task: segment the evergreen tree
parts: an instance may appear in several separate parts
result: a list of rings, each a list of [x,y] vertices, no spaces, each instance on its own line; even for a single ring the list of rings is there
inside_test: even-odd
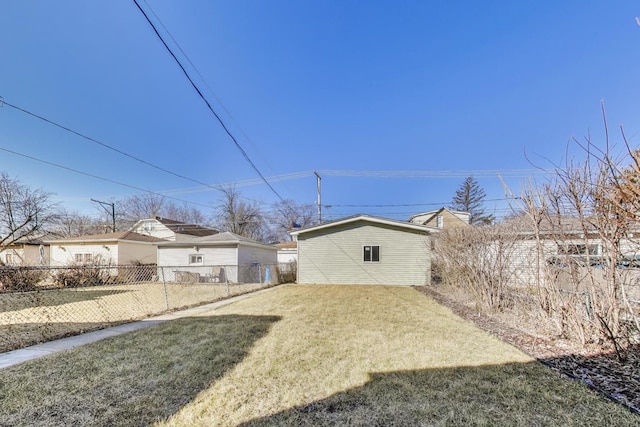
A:
[[[451,209],[464,212],[468,212],[470,215],[470,222],[472,225],[491,224],[494,219],[493,215],[486,215],[483,206],[484,199],[486,195],[485,191],[481,188],[476,180],[472,176],[468,176],[457,190],[452,200]]]

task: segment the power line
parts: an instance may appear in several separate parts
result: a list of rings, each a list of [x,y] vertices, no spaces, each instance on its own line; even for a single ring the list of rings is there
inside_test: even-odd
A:
[[[174,176],[212,189],[218,190],[221,189],[211,185],[188,177],[171,171],[162,167],[130,154],[112,146],[97,140],[42,116],[25,109],[4,101],[3,103],[8,106],[59,128],[78,136],[89,141],[97,144],[105,148],[113,151],[153,168]]]
[[[43,116],[13,104],[7,102],[0,96],[0,106],[6,105],[14,109],[54,126],[127,157],[151,167],[171,175],[201,185],[198,187],[161,191],[154,193],[177,200],[182,200],[167,195],[169,194],[187,194],[200,192],[204,189],[210,189],[218,191],[227,186],[247,186],[262,183],[263,179],[255,179],[211,185],[200,181],[177,173],[130,154],[124,151],[63,125]],[[285,180],[301,178],[314,173],[312,172],[301,172],[270,177],[268,177],[269,182],[276,182]],[[54,166],[67,168],[64,166],[48,163]],[[15,155],[29,156],[14,152]],[[75,172],[82,173],[84,172],[72,170]],[[143,192],[149,193],[148,189]],[[95,177],[101,179],[101,177]]]
[[[537,169],[513,169],[501,170],[498,169],[494,170],[453,170],[435,171],[431,170],[415,171],[402,171],[404,170],[388,171],[348,170],[324,170],[318,171],[324,175],[347,177],[368,177],[391,178],[458,178],[471,176],[478,177],[482,176],[485,177],[495,176],[524,177],[536,174],[544,174],[548,172]]]
[[[313,170],[296,172],[268,177],[269,182],[275,182],[312,177],[316,172],[322,175],[341,177],[389,178],[461,178],[470,176],[483,177],[493,177],[497,176],[513,178],[521,178],[544,174],[548,172],[537,169],[509,169],[505,170],[461,170],[435,171],[431,170],[427,171],[405,171],[401,170],[391,171],[325,170],[318,170],[314,172]],[[191,187],[179,189],[167,190],[168,193],[179,194],[187,194],[200,192],[206,189],[202,187]],[[221,187],[230,185],[239,186],[249,186],[263,183],[262,179],[251,179],[225,184],[220,184]]]
[[[215,93],[204,77],[168,29],[146,0],[141,0],[144,2],[145,6],[153,15],[155,19],[160,25],[165,32],[197,75],[206,88],[213,97],[217,103],[239,130],[244,139],[252,146],[258,155],[271,171],[275,173],[275,170],[266,158],[261,152],[256,145],[242,128],[237,121]],[[291,190],[285,185],[285,188],[292,194]],[[270,178],[269,182],[274,182]]]
[[[114,184],[133,189],[146,193],[159,196],[189,204],[191,204],[210,208],[211,206],[185,200],[170,196],[166,196],[160,193],[132,185],[96,175],[76,169],[45,160],[32,156],[21,153],[2,147],[0,147],[0,151],[2,151],[19,156],[45,164],[83,175]]]
[[[146,13],[139,4],[137,0],[133,0],[133,1],[140,11],[166,49],[175,61],[185,76],[199,96],[233,142],[237,149],[262,180],[277,197],[282,201],[284,200],[271,184],[267,180],[251,159],[243,148],[236,139],[216,112],[190,76],[180,61],[168,45]]]
[[[322,206],[329,208],[336,207],[369,207],[367,208],[376,207],[406,207],[429,206],[444,206],[450,204],[450,202],[435,202],[433,203],[426,203],[404,204],[323,204]],[[495,199],[484,199],[483,202],[501,201],[505,201],[510,199],[504,198],[497,198]]]

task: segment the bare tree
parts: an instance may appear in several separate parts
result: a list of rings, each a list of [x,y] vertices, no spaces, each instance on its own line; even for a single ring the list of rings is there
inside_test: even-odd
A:
[[[317,218],[314,205],[310,204],[302,204],[290,199],[285,199],[274,204],[272,208],[272,220],[274,229],[273,232],[277,240],[281,241],[290,239],[288,232],[296,228],[303,228],[315,224]]]
[[[171,202],[167,202],[160,211],[160,216],[190,224],[206,225],[208,221],[200,210],[194,207],[190,207],[185,204],[181,206]]]
[[[242,198],[238,190],[234,187],[227,187],[222,189],[223,197],[222,201],[219,203],[215,220],[217,228],[259,241],[265,241],[268,237],[264,215],[257,202],[253,202]]]
[[[50,201],[50,194],[40,189],[33,189],[16,179],[9,176],[6,172],[1,172],[0,177],[0,252],[6,247],[22,239],[38,237],[46,233],[51,225],[55,221],[57,214],[57,206]]]
[[[152,218],[160,214],[166,202],[164,197],[151,193],[147,193],[142,195],[134,195],[127,198],[118,203],[119,216],[126,221],[134,223],[141,219],[148,218]]]
[[[64,208],[61,208],[52,227],[52,233],[60,237],[73,237],[90,234],[98,234],[104,232],[104,225],[102,221],[91,218],[90,216],[81,214],[75,211],[70,211]]]
[[[207,221],[205,215],[198,209],[194,207],[189,207],[187,204],[179,205],[157,194],[148,193],[141,195],[135,195],[121,201],[118,205],[120,223],[123,224],[123,228],[128,228],[139,220],[159,216],[174,220],[191,224],[206,225]]]
[[[638,165],[635,152],[627,147],[627,155],[614,155],[607,134],[603,148],[596,147],[588,137],[583,141],[572,141],[584,154],[583,160],[568,159],[564,165],[554,167],[552,176],[544,184],[525,187],[519,198],[521,210],[526,211],[530,228],[534,234],[537,248],[535,284],[542,311],[558,325],[560,333],[586,344],[608,339],[621,357],[624,344],[632,334],[629,329],[633,323],[636,330],[640,329],[635,313],[638,308],[631,305],[628,295],[628,287],[639,280],[638,270],[620,267],[635,263],[640,245],[632,237],[637,231],[638,194],[636,176]]]

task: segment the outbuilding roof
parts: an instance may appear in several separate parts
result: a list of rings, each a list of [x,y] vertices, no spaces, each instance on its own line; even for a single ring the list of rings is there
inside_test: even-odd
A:
[[[302,229],[290,232],[291,235],[296,236],[310,232],[317,231],[360,221],[368,222],[368,223],[392,226],[414,231],[422,231],[428,233],[433,231],[438,232],[437,228],[401,221],[363,214],[355,215],[315,225]]]
[[[198,237],[193,237],[186,240],[178,241],[167,241],[165,240],[158,244],[159,247],[184,247],[197,245],[206,246],[238,245],[268,248],[270,249],[277,250],[274,246],[265,244],[231,232],[222,232],[214,235]]]

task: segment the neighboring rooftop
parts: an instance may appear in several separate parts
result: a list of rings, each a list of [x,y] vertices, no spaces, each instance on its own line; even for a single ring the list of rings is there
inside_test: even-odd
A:
[[[207,228],[194,224],[190,224],[157,216],[154,218],[175,233],[192,235],[193,236],[208,236],[218,234],[220,231],[208,228]]]
[[[129,231],[123,231],[119,232],[116,232],[97,234],[63,238],[47,241],[48,243],[69,242],[95,242],[118,241],[124,240],[129,241],[155,243],[164,241],[164,239],[145,235]]]
[[[281,242],[274,245],[276,247],[279,249],[296,249],[297,247],[297,241],[288,241],[284,242]]]
[[[268,247],[275,249],[274,245],[268,245],[240,235],[228,231],[226,232],[221,232],[214,235],[196,237],[192,237],[187,240],[171,241],[164,240],[157,246],[168,247],[178,247],[198,245],[209,246],[238,245]]]

